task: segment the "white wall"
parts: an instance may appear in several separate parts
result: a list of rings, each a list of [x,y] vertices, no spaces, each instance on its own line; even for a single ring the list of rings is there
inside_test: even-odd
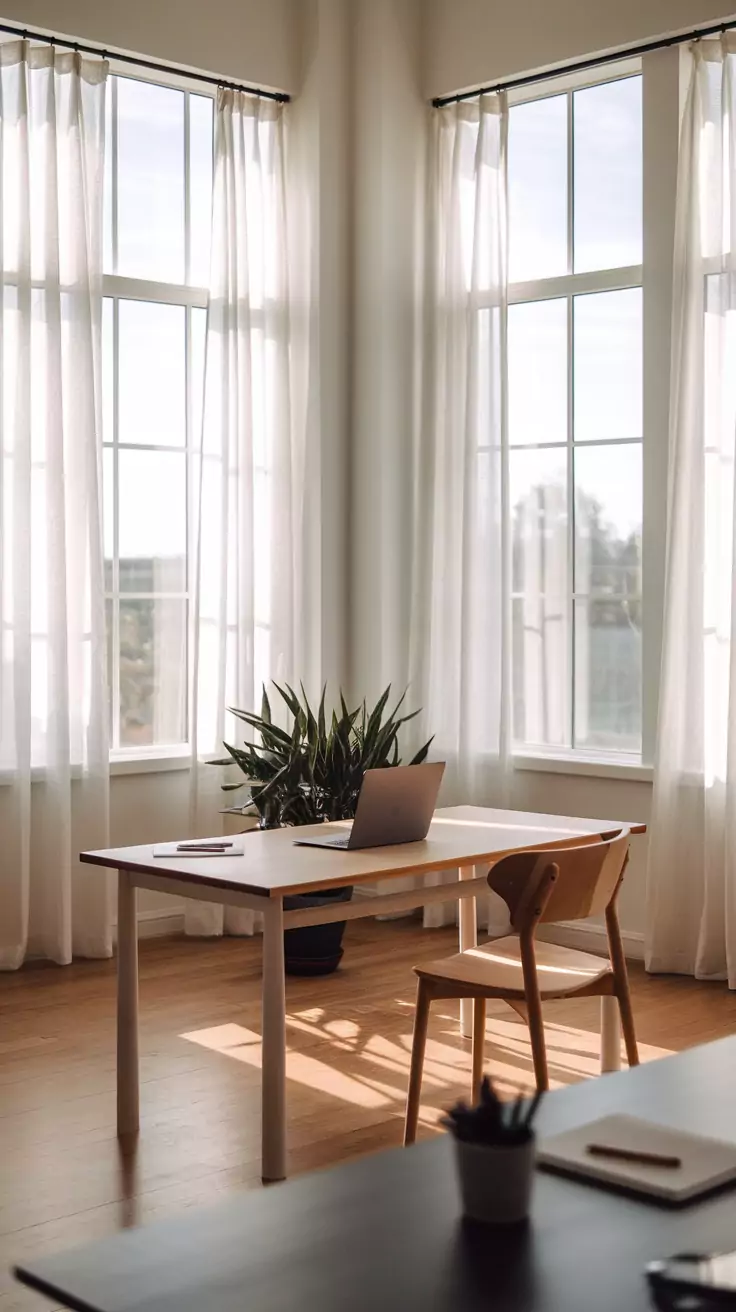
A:
[[[1,0],[0,11],[5,20],[113,48],[246,81],[269,88],[291,91],[297,88],[299,66],[297,8],[303,0],[209,0],[206,4],[196,0],[86,0]]]
[[[299,233],[303,266],[309,265],[309,376],[307,396],[308,460],[320,463],[319,503],[304,509],[311,529],[311,552],[314,563],[315,591],[312,608],[313,667],[305,673],[304,682],[314,688],[324,679],[336,686],[346,681],[347,648],[349,499],[348,482],[352,355],[350,337],[352,239],[352,195],[351,4],[340,0],[303,0],[300,12],[301,94],[290,109],[290,171],[292,191],[292,230]]]
[[[429,98],[612,49],[730,17],[734,12],[733,0],[614,0],[513,0],[426,0],[424,27],[424,93]]]
[[[411,573],[411,461],[415,403],[416,347],[419,318],[421,228],[427,116],[420,89],[419,34],[420,5],[414,0],[354,0],[354,173],[355,203],[354,244],[351,571],[350,690],[357,696],[374,697],[389,681],[398,686],[405,682],[408,666],[408,625]]]

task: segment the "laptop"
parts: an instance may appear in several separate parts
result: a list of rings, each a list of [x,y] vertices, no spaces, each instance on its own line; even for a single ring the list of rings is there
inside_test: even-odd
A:
[[[360,791],[354,820],[350,831],[331,836],[294,839],[295,845],[301,845],[349,850],[408,843],[424,839],[430,826],[445,766],[444,762],[391,767],[366,770]]]

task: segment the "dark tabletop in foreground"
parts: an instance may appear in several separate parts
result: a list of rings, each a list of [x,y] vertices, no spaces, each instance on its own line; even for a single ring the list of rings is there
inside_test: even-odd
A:
[[[196,1211],[20,1268],[21,1280],[82,1312],[284,1312],[488,1312],[636,1312],[651,1306],[642,1272],[647,1261],[682,1250],[736,1248],[736,1191],[730,1190],[677,1211],[543,1173],[538,1174],[531,1224],[519,1233],[470,1228],[461,1224],[450,1142],[443,1137],[406,1150],[391,1151],[261,1191],[244,1193],[205,1211]],[[736,1038],[729,1038],[631,1071],[607,1076],[549,1095],[539,1120],[541,1134],[555,1133],[614,1111],[626,1111],[679,1128],[736,1141]]]

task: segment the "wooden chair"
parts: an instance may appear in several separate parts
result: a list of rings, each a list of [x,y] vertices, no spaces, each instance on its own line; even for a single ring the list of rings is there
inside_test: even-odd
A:
[[[639,1065],[627,972],[616,905],[628,857],[629,831],[624,830],[612,840],[553,850],[515,853],[501,860],[488,872],[488,884],[508,904],[513,934],[443,959],[415,967],[418,984],[404,1140],[406,1145],[415,1141],[430,1004],[434,999],[475,998],[472,1049],[472,1098],[477,1101],[481,1081],[485,1032],[486,998],[505,1000],[528,1021],[537,1089],[548,1089],[548,1072],[541,1006],[543,1000],[613,995],[618,1001],[629,1066]],[[538,924],[584,919],[605,912],[609,959],[535,940]]]

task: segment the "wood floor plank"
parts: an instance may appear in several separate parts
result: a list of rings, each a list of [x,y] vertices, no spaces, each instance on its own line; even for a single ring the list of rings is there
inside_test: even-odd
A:
[[[80,962],[63,969],[39,963],[0,977],[0,1312],[37,1312],[49,1304],[11,1282],[10,1263],[207,1203],[234,1189],[260,1186],[260,940],[152,940],[141,942],[141,1137],[134,1155],[122,1155],[115,1133],[115,962]],[[287,980],[289,1142],[292,1173],[319,1168],[400,1143],[416,987],[411,965],[455,950],[455,930],[424,931],[415,919],[381,923],[362,921],[348,925],[343,968],[325,980]],[[672,977],[647,977],[636,964],[630,968],[635,1012],[643,1058],[650,1059],[736,1030],[736,998],[725,986]],[[458,1031],[456,1003],[436,1003],[431,1014],[419,1133],[432,1134],[443,1108],[468,1092],[471,1052]],[[591,1000],[550,1004],[544,1009],[551,1079],[557,1086],[594,1075],[598,1068],[598,1003]],[[486,1066],[508,1092],[533,1086],[528,1033],[520,1018],[501,1004],[488,1005]]]

